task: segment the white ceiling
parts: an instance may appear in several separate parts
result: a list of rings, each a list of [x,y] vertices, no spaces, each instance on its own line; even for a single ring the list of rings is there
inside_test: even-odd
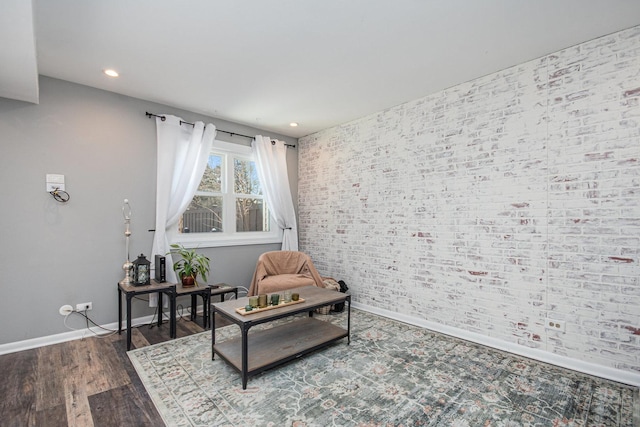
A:
[[[581,42],[640,24],[640,0],[204,0],[33,0],[33,11],[26,0],[3,0],[0,21],[0,96],[37,103],[37,74],[49,76],[298,137],[351,120],[544,55]],[[116,68],[122,76],[113,80],[100,73],[104,68]],[[297,129],[287,126],[292,120],[301,123]]]

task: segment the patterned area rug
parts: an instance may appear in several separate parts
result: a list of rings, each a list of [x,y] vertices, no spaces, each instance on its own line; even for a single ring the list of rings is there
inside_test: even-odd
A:
[[[218,357],[211,362],[211,334],[207,332],[131,351],[128,355],[167,426],[506,426],[634,426],[633,415],[639,389],[523,358],[354,309],[352,313],[352,337],[350,346],[344,340],[332,346],[250,378],[247,389],[242,391],[241,376]],[[238,326],[227,326],[216,331],[217,341],[240,334]],[[345,324],[345,314],[317,317]]]

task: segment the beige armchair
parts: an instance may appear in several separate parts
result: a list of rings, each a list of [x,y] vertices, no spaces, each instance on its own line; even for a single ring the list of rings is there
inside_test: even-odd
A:
[[[258,259],[255,272],[249,290],[248,295],[268,294],[298,287],[313,285],[320,287],[325,287],[323,280],[319,274],[309,256],[301,252],[293,251],[272,251],[261,254]]]

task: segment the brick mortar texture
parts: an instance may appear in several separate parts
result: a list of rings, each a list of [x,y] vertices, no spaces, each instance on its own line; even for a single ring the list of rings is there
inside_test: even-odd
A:
[[[321,274],[346,280],[356,302],[608,367],[640,374],[640,29],[635,27],[540,58],[300,139],[299,144],[299,218],[300,248],[312,257]],[[544,329],[546,317],[566,321],[566,334]]]

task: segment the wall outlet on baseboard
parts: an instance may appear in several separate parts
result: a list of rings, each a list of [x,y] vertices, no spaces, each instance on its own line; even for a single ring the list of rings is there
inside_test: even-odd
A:
[[[561,332],[565,332],[565,321],[556,320],[548,318],[546,319],[545,328],[548,329],[555,330]]]
[[[76,311],[85,311],[92,310],[92,302],[87,302],[85,303],[81,303],[76,305]]]

